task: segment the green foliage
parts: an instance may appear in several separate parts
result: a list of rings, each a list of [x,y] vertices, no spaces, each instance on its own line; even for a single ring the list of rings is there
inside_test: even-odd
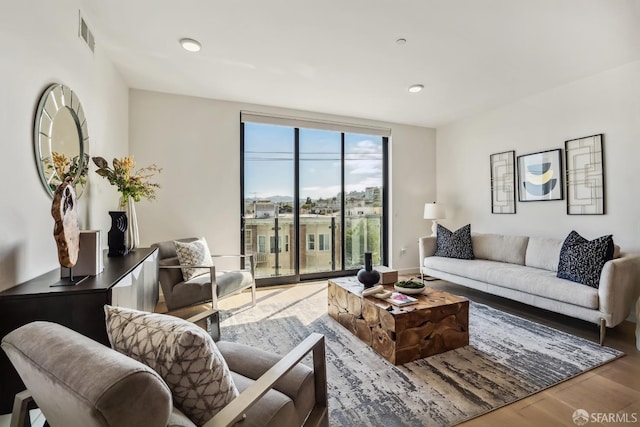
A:
[[[364,252],[372,252],[372,260],[374,265],[380,264],[381,258],[381,225],[379,216],[364,216],[366,217],[354,218],[347,221],[347,226],[345,230],[345,245],[346,257],[345,261],[347,266],[356,266],[364,264]],[[353,259],[355,254],[358,259]]]
[[[153,164],[147,167],[139,169],[132,174],[135,164],[131,155],[120,159],[114,158],[112,162],[114,168],[111,168],[106,160],[101,157],[92,157],[93,162],[98,168],[95,172],[108,180],[110,184],[116,186],[122,197],[120,203],[121,207],[126,206],[130,197],[137,202],[144,198],[151,200],[156,198],[156,190],[160,188],[159,184],[150,182],[149,179],[157,173],[161,173],[162,169]]]

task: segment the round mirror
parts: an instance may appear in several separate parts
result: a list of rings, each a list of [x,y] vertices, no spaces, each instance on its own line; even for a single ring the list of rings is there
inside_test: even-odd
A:
[[[87,125],[82,106],[76,94],[69,88],[60,84],[53,84],[45,90],[40,100],[35,117],[34,144],[37,168],[43,184],[49,195],[53,196],[56,189],[67,177],[71,176],[76,195],[79,199],[87,183],[88,162],[89,158]]]

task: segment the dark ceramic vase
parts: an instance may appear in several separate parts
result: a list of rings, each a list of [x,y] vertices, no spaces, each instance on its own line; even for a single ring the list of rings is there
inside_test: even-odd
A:
[[[365,268],[359,270],[357,275],[358,280],[364,285],[364,288],[368,288],[372,287],[378,283],[380,279],[380,273],[372,267],[372,252],[365,252]]]
[[[111,228],[108,232],[108,256],[111,257],[123,256],[127,254],[128,250],[125,242],[125,238],[128,224],[126,213],[125,211],[109,211],[109,215],[111,216]]]

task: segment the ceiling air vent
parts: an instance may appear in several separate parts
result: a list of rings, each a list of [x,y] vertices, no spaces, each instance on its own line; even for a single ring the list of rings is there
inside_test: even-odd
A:
[[[94,52],[95,42],[94,37],[91,31],[87,25],[86,22],[79,13],[79,37],[85,42],[92,52]]]

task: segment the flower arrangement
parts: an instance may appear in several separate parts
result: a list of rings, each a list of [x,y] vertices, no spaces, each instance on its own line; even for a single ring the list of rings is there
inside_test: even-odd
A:
[[[155,164],[139,169],[134,172],[136,166],[132,156],[127,156],[120,159],[114,158],[112,162],[113,167],[110,167],[108,162],[103,157],[91,157],[98,168],[96,171],[97,174],[107,179],[111,185],[115,185],[122,196],[120,202],[120,207],[126,207],[130,197],[137,202],[143,197],[150,200],[156,198],[155,191],[160,188],[159,184],[150,182],[149,179],[157,173],[161,173],[162,169],[157,167]]]
[[[61,183],[65,181],[67,177],[73,177],[82,187],[86,186],[88,167],[88,156],[86,153],[83,157],[85,161],[81,162],[80,156],[75,156],[70,159],[64,154],[53,151],[51,157],[43,159],[43,163],[45,166],[48,176],[50,176],[49,182],[50,188],[54,191]]]

